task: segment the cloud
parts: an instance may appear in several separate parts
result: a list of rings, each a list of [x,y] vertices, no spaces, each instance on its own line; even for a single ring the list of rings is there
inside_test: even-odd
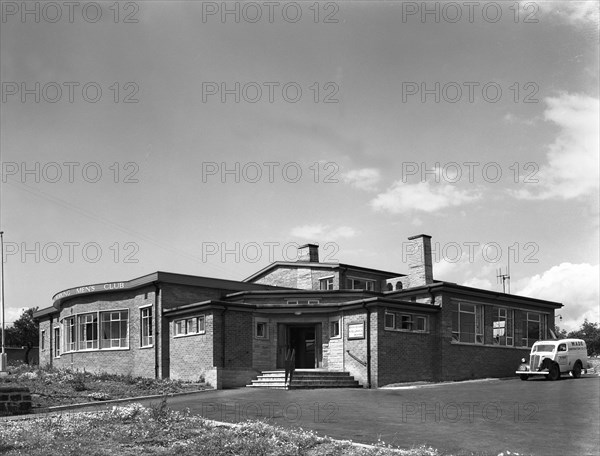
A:
[[[599,265],[563,263],[555,266],[541,274],[520,281],[514,289],[513,294],[548,300],[563,303],[564,307],[555,313],[562,315],[562,320],[556,319],[556,323],[562,328],[569,330],[578,329],[585,318],[593,322],[600,322],[599,309],[599,276],[600,272]]]
[[[554,98],[546,98],[547,108],[544,113],[545,120],[553,122],[560,127],[560,132],[555,140],[548,148],[547,163],[541,166],[539,172],[531,177],[538,180],[538,183],[528,183],[529,187],[510,194],[521,199],[570,199],[597,194],[599,189],[599,182],[598,151],[600,147],[599,138],[599,109],[600,101],[596,98],[584,95],[564,93]]]
[[[341,175],[345,183],[347,183],[356,188],[367,191],[373,191],[377,190],[377,184],[381,179],[381,175],[378,169],[370,168],[363,168],[361,169],[351,170]]]
[[[541,14],[536,14],[536,16],[554,17],[562,21],[565,21],[572,25],[597,25],[599,21],[599,10],[597,1],[580,1],[564,0],[562,1],[555,1],[537,2],[534,7],[540,9]],[[533,3],[527,0],[520,2],[523,14],[535,13],[530,4],[528,8],[527,3]]]
[[[354,229],[347,226],[341,226],[333,228],[328,225],[316,224],[311,225],[304,225],[296,227],[291,230],[291,236],[296,237],[294,238],[308,239],[315,241],[318,239],[321,240],[331,240],[331,241],[342,238],[350,238],[354,237],[359,233]]]
[[[481,195],[472,191],[463,191],[450,184],[442,183],[432,187],[429,182],[422,182],[414,184],[409,184],[396,181],[392,185],[386,192],[378,194],[370,203],[371,207],[375,210],[397,214],[406,213],[412,211],[434,212],[452,206],[459,206],[480,199]]]

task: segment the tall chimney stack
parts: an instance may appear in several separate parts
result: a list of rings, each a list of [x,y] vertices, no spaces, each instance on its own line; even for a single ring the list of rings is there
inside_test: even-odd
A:
[[[297,261],[306,262],[312,262],[319,263],[319,255],[318,251],[319,247],[318,245],[309,243],[298,247],[298,256]]]
[[[407,255],[409,271],[408,275],[409,281],[409,287],[416,287],[426,285],[433,283],[433,271],[431,245],[431,236],[424,234],[419,234],[408,238],[411,243],[407,249]]]

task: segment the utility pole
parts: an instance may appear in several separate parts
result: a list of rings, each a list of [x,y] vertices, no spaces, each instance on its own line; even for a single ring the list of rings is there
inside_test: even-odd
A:
[[[6,373],[7,367],[7,356],[5,350],[5,305],[4,292],[5,288],[4,281],[4,266],[3,243],[3,231],[0,231],[0,255],[1,271],[0,278],[1,290],[0,297],[2,320],[2,336],[1,340],[2,346],[2,350],[0,356],[0,374]]]

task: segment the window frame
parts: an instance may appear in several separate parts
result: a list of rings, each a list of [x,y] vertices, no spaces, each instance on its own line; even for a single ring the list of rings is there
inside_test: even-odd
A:
[[[42,329],[40,338],[41,344],[41,350],[45,350],[45,337],[46,331]]]
[[[457,302],[455,308],[452,309],[452,342],[475,345],[485,345],[485,306],[481,304],[466,302]],[[466,332],[461,324],[461,314],[473,315],[473,332]],[[462,339],[463,335],[469,335],[473,334],[473,341],[465,340]],[[454,314],[457,314],[457,327],[455,331],[454,323],[455,321]],[[472,307],[474,311],[463,310],[463,307]],[[470,322],[466,322],[465,326],[470,325]]]
[[[62,353],[69,353],[77,351],[77,336],[76,315],[71,315],[64,318],[63,321],[63,334],[64,332],[63,341],[63,349]]]
[[[514,309],[498,306],[492,306],[492,344],[498,346],[514,347]],[[501,326],[495,327],[494,324],[504,322],[504,334],[496,336],[494,333]]]
[[[323,277],[319,279],[319,290],[324,291],[334,290],[334,280],[335,276],[331,275],[332,276]],[[323,284],[325,284],[325,287],[323,287]]]
[[[99,312],[99,350],[114,350],[129,349],[130,329],[129,309],[116,309],[112,310]],[[125,337],[113,338],[108,338],[106,340],[103,336],[105,332],[105,324],[108,322],[110,329],[115,322],[119,322],[119,335],[121,335],[121,323],[125,321]],[[112,315],[117,313],[119,314],[119,320],[113,320]],[[110,316],[109,320],[104,321],[103,316],[109,314]],[[119,345],[114,347],[113,343],[114,340],[119,340]],[[110,340],[110,346],[104,346],[105,342]],[[122,319],[122,314],[126,314],[126,319]],[[125,345],[121,345],[123,340],[124,340]],[[112,332],[112,329],[109,331]]]
[[[61,330],[60,326],[53,328],[54,334],[54,346],[52,347],[53,353],[54,358],[60,358],[61,352],[61,343],[60,330]]]
[[[76,351],[82,351],[97,350],[99,346],[99,317],[98,312],[87,312],[85,313],[77,314],[77,347]],[[92,337],[88,339],[88,331],[90,328]],[[87,321],[87,317],[92,317],[92,321]],[[94,336],[95,333],[95,340]]]
[[[522,347],[532,347],[535,342],[539,340],[543,340],[547,338],[547,314],[539,312],[535,312],[525,311],[525,317],[522,321],[522,326],[521,324],[522,332]],[[529,338],[529,322],[535,323],[536,321],[539,325],[538,330],[538,339]],[[538,319],[536,320],[530,319],[530,315],[537,315]]]
[[[352,290],[375,291],[375,287],[376,281],[375,279],[369,279],[357,277],[349,276],[345,278],[348,286],[348,289]],[[354,282],[365,282],[365,288],[355,288]],[[368,286],[371,285],[371,288]]]
[[[401,311],[388,310],[386,309],[384,313],[384,330],[408,333],[429,333],[429,316],[424,314]],[[418,329],[417,322],[418,320],[423,322],[423,329]],[[409,323],[409,327],[402,327],[405,322]]]
[[[206,333],[206,315],[197,315],[192,317],[181,318],[173,321],[173,337],[177,338],[189,336],[201,335]]]
[[[142,307],[140,309],[140,348],[152,347],[154,345],[153,308],[150,304],[150,306]]]
[[[255,339],[262,340],[269,340],[269,323],[268,319],[262,318],[255,318],[253,326],[253,334]],[[259,335],[259,327],[263,327],[264,329],[263,333]]]
[[[341,318],[339,317],[334,317],[329,319],[329,338],[332,339],[341,339],[342,335],[341,329],[342,327],[341,322]],[[336,326],[337,327],[337,331],[335,331]]]

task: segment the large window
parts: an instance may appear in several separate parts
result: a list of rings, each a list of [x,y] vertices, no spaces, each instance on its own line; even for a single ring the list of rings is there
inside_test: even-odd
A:
[[[526,316],[522,323],[522,346],[532,346],[535,341],[546,338],[546,315],[531,312],[527,312]]]
[[[483,344],[484,340],[483,329],[483,306],[474,304],[458,303],[452,313],[452,335],[453,341],[459,342]]]
[[[373,280],[354,278],[347,278],[347,285],[348,289],[354,289],[371,291],[375,291],[375,281]]]
[[[416,332],[424,332],[428,331],[427,324],[428,320],[426,316],[411,314],[403,312],[386,312],[384,318],[384,326],[386,330],[396,330]]]
[[[152,307],[147,307],[140,310],[140,316],[141,340],[140,342],[142,347],[148,346],[152,346],[153,342],[153,332],[152,311]]]
[[[513,310],[500,307],[493,307],[493,324],[492,328],[493,334],[493,343],[496,345],[509,346],[513,346]]]
[[[67,352],[76,351],[76,331],[75,316],[71,317],[68,317],[63,320],[64,336],[64,351]]]
[[[128,310],[119,311],[101,312],[101,348],[128,348]]]
[[[98,320],[97,313],[78,315],[78,324],[79,344],[79,350],[96,349],[98,348]]]

